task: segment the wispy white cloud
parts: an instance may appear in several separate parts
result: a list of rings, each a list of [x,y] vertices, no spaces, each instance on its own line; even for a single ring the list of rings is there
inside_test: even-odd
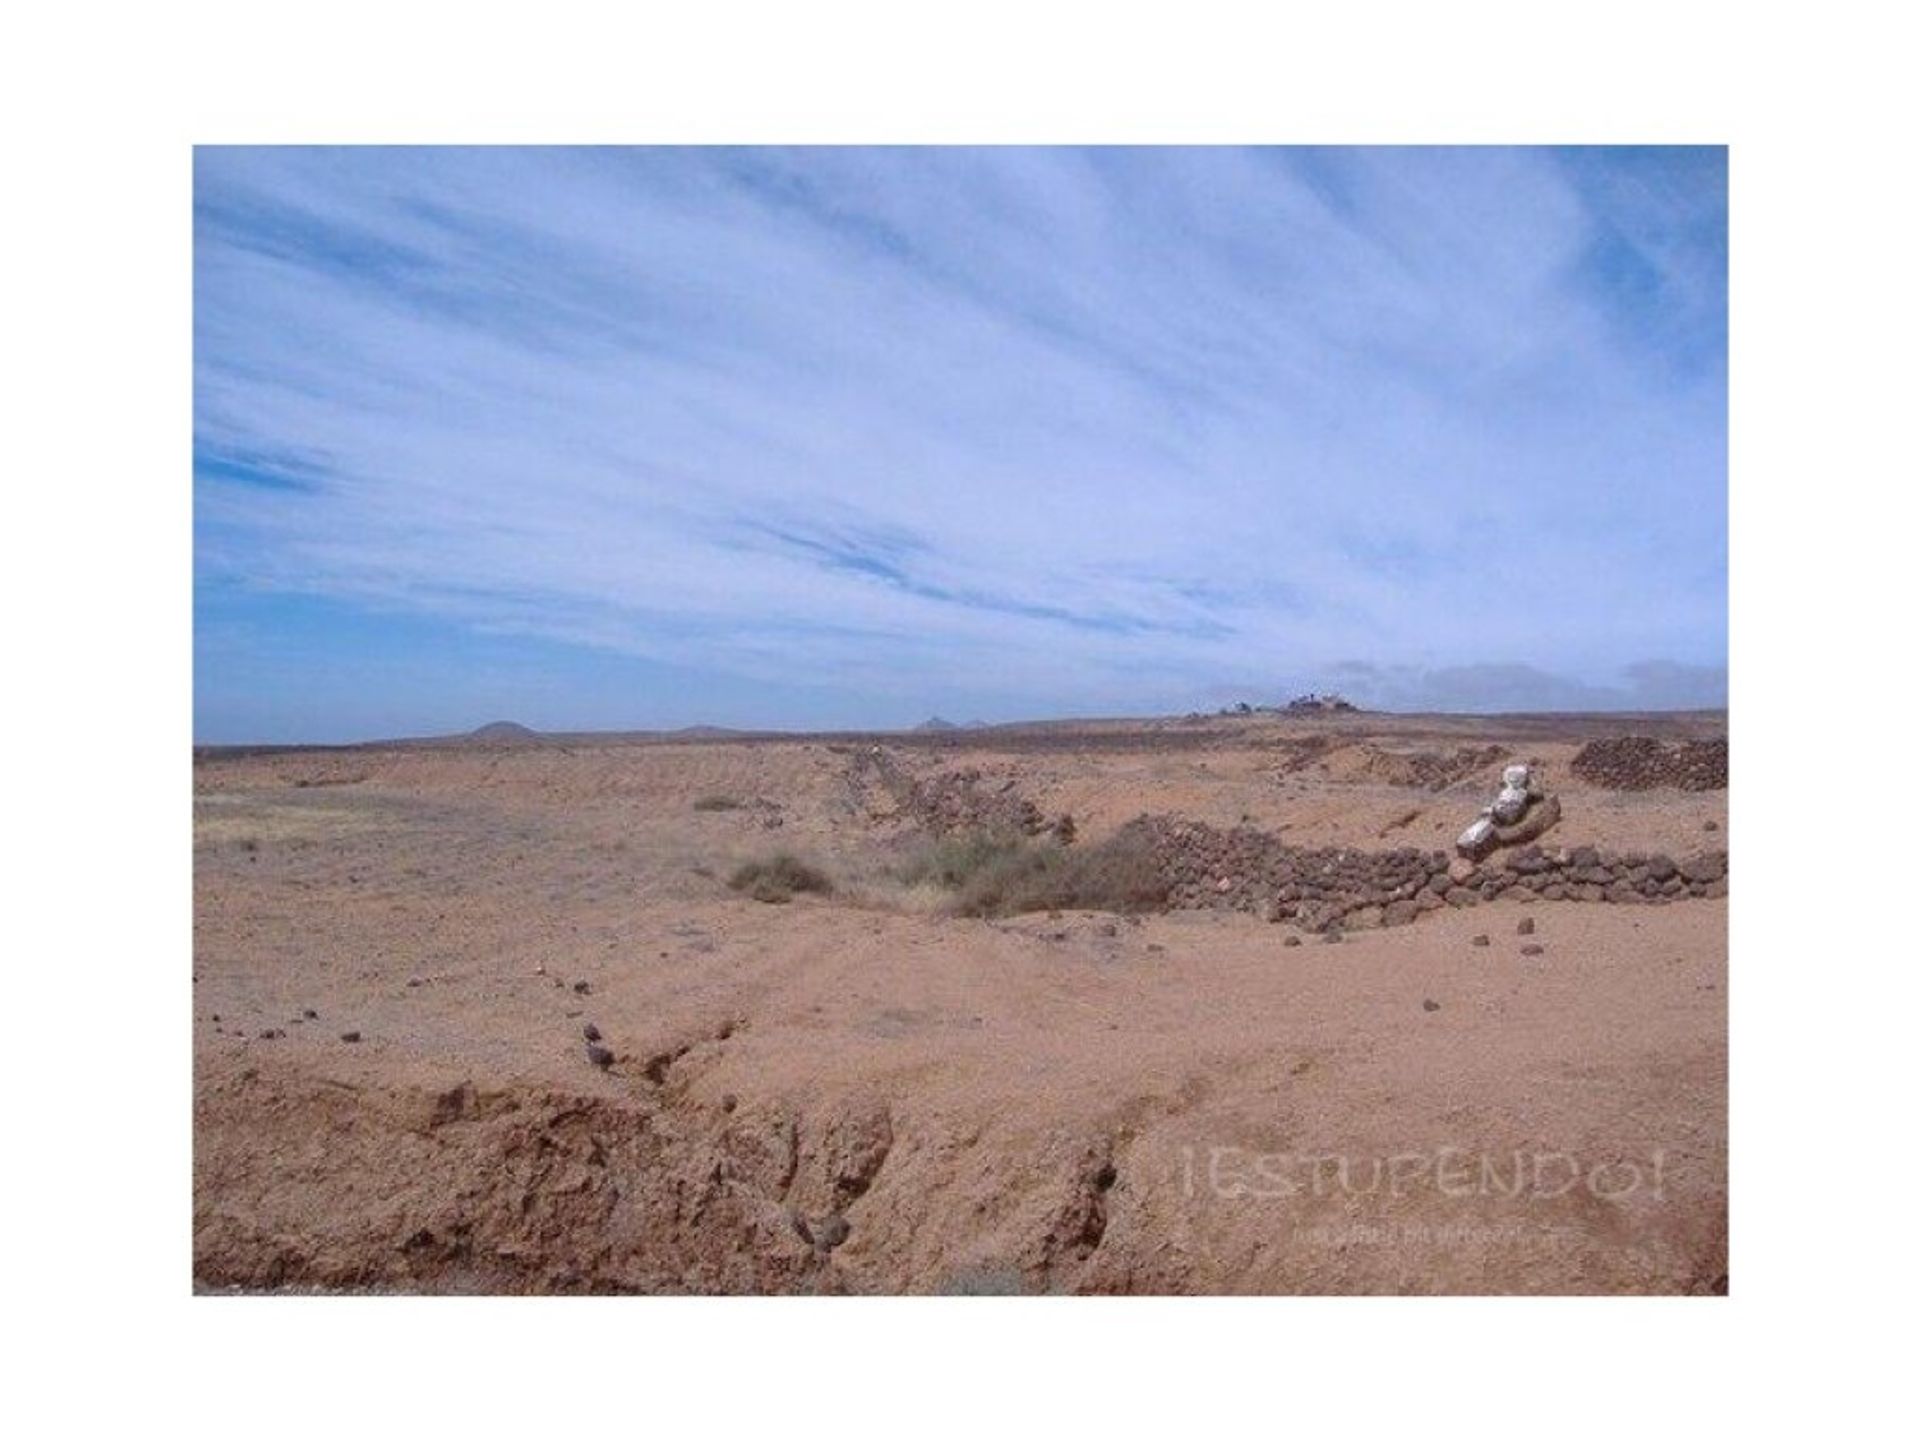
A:
[[[1646,657],[1718,665],[1725,649],[1724,166],[1719,152],[1369,151],[557,151],[204,150],[196,181],[197,569],[204,591],[311,595],[781,685],[827,677],[883,719],[931,691],[1031,711],[1131,707],[1223,686],[1311,682],[1347,658],[1432,670],[1497,661],[1536,666],[1593,686]]]

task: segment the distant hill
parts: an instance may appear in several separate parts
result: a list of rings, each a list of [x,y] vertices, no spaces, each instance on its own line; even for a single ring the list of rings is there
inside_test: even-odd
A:
[[[484,725],[472,731],[467,738],[472,740],[498,744],[512,744],[538,741],[541,737],[539,733],[517,722],[505,721],[495,721]]]
[[[914,733],[930,733],[956,731],[961,727],[938,716],[934,716],[914,727]]]

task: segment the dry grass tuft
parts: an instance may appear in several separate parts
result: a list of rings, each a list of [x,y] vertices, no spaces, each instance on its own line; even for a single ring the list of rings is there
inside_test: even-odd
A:
[[[976,917],[994,917],[1035,911],[1077,909],[1133,913],[1160,908],[1167,900],[1167,885],[1149,847],[1142,839],[1122,833],[1096,845],[1067,847],[1050,838],[1032,837],[1012,831],[974,831],[941,840],[897,872],[897,878],[909,886],[937,885],[948,894],[948,913]]]
[[[747,862],[737,867],[728,880],[729,887],[761,902],[779,904],[789,902],[796,893],[831,894],[834,886],[824,873],[789,853],[782,852],[768,859]]]

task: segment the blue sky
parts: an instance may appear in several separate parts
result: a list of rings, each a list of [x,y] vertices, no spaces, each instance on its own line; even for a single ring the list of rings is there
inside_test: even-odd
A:
[[[1609,708],[1723,703],[1726,659],[1726,167],[1722,150],[1004,149],[201,149],[195,179],[195,731],[200,741],[333,740],[452,731],[507,717],[542,728],[825,727],[1180,711],[1331,687],[1388,708]]]

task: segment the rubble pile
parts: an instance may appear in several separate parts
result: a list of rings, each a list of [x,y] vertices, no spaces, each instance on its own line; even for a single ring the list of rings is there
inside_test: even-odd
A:
[[[1532,844],[1502,855],[1496,864],[1476,865],[1441,852],[1404,848],[1382,851],[1292,846],[1252,826],[1226,830],[1164,817],[1140,817],[1125,828],[1148,845],[1168,882],[1170,909],[1231,909],[1291,922],[1314,932],[1405,924],[1432,910],[1470,906],[1501,898],[1659,904],[1687,898],[1723,896],[1727,891],[1727,853],[1719,850],[1678,861],[1661,854],[1605,853],[1591,847],[1550,850]]]
[[[1571,761],[1571,772],[1586,782],[1607,789],[1633,791],[1668,788],[1692,791],[1726,790],[1728,783],[1728,743],[1727,738],[1666,744],[1652,737],[1631,735],[1595,740],[1586,745]]]
[[[848,775],[857,792],[869,796],[876,790],[887,798],[899,816],[939,836],[965,830],[1013,831],[1033,836],[1051,830],[1063,839],[1071,839],[1071,819],[1063,816],[1050,821],[1032,801],[1019,794],[1011,777],[996,784],[975,767],[946,772],[924,781],[914,777],[889,754],[877,746],[856,754]]]
[[[915,782],[908,805],[918,822],[936,834],[968,829],[1013,830],[1032,835],[1049,827],[1046,818],[1033,802],[1018,793],[1012,778],[998,784],[987,782],[979,770],[973,768],[941,774],[928,782]]]

